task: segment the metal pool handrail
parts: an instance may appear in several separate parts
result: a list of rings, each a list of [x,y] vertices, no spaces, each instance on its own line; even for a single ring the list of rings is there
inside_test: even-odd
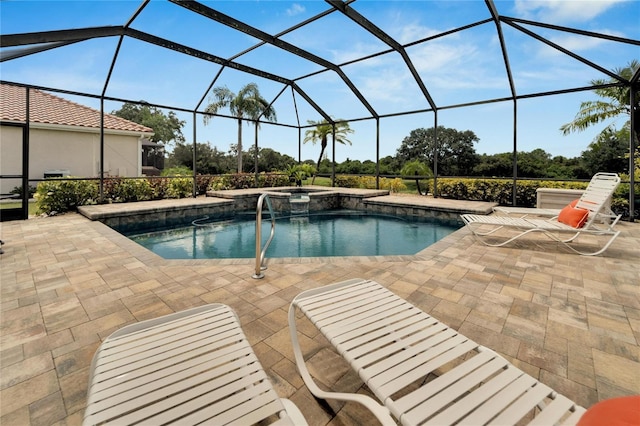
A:
[[[270,244],[275,234],[275,216],[273,212],[270,199],[267,193],[260,194],[257,204],[256,211],[256,255],[255,272],[251,277],[255,279],[260,279],[264,277],[264,273],[261,271],[268,269],[264,264],[266,251]],[[264,248],[261,247],[262,216],[263,204],[266,200],[267,207],[271,218],[271,229],[269,238],[265,244]]]

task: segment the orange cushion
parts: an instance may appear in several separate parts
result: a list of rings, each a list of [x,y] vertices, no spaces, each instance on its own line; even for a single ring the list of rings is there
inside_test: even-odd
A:
[[[604,425],[611,426],[627,426],[640,424],[640,396],[636,396],[620,397],[602,401],[596,404],[587,410],[578,421],[577,426],[600,426]]]
[[[573,200],[570,204],[563,208],[558,216],[558,221],[562,223],[566,224],[575,228],[579,228],[583,227],[587,220],[589,212],[588,210],[574,207],[577,204],[578,200]]]

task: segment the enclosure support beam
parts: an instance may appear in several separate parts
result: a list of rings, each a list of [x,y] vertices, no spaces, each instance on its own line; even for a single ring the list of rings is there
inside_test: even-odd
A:
[[[100,97],[100,138],[99,154],[100,158],[99,177],[99,202],[102,203],[104,202],[104,141],[105,137],[104,126],[104,97]]]
[[[0,52],[0,62],[8,61],[11,60],[31,55],[37,53],[42,52],[60,47],[69,45],[77,42],[82,40],[75,40],[77,41],[72,41],[53,43],[48,43],[44,45],[40,45],[32,47],[21,49],[16,49],[9,52]]]
[[[27,33],[3,35],[0,39],[0,47],[2,48],[26,45],[32,45],[48,43],[67,42],[73,42],[82,41],[95,38],[107,37],[123,35],[124,31],[124,26],[107,26],[103,27],[99,27],[76,29],[50,31]]]
[[[197,142],[196,121],[197,117],[195,109],[193,112],[193,151],[192,156],[193,168],[192,166],[193,172],[193,186],[192,193],[194,199],[197,195]]]
[[[637,91],[640,91],[640,86],[638,81],[640,76],[640,68],[633,77],[631,81],[630,90],[630,140],[629,173],[630,182],[629,199],[629,221],[633,222],[635,218],[635,187],[636,183],[635,168],[635,160],[638,147],[637,139],[639,139],[638,134],[640,130],[637,125],[640,120],[640,112],[638,109],[638,102],[640,101],[637,97]]]
[[[498,36],[505,68],[507,74],[511,95],[513,102],[513,151],[512,158],[513,164],[512,205],[516,207],[517,186],[517,130],[517,94],[506,47],[499,14],[493,0],[484,0],[492,16]]]
[[[30,108],[30,89],[26,88],[26,109],[25,114],[26,120],[26,124],[23,130],[23,138],[22,169],[22,217],[27,220],[28,216],[29,190],[29,183],[30,141],[30,116],[29,112]]]
[[[258,187],[258,176],[259,172],[258,167],[258,129],[259,125],[258,121],[255,121],[254,136],[254,163],[255,179],[256,187]]]
[[[434,155],[433,163],[434,184],[433,193],[434,199],[438,197],[437,183],[438,177],[438,135],[438,111],[434,109]]]
[[[207,6],[195,1],[178,0],[170,0],[171,2],[231,28],[242,32],[258,39],[264,42],[277,47],[297,56],[317,64],[333,71],[339,76],[352,92],[365,107],[373,117],[377,116],[377,113],[351,81],[338,66],[320,57],[260,30],[244,23]]]
[[[616,80],[620,80],[620,77],[614,73],[580,56],[569,50],[564,48],[557,44],[552,42],[549,40],[523,27],[512,22],[506,21],[509,25],[518,30],[555,49],[583,63]]]
[[[335,159],[336,137],[336,127],[335,123],[332,123],[332,154],[331,175],[331,186],[335,188]],[[323,159],[320,159],[320,163],[318,165],[318,169],[320,168],[320,164],[322,160]]]
[[[422,79],[413,64],[409,56],[403,46],[366,18],[352,8],[346,3],[341,0],[324,0],[346,16],[393,49],[401,56],[411,74],[414,78],[424,97],[432,108],[436,109],[435,103],[428,91]]]
[[[512,205],[515,206],[517,205],[517,182],[518,178],[517,153],[517,108],[518,104],[516,98],[513,101],[513,177],[512,200]]]
[[[376,119],[376,189],[380,189],[379,180],[380,182],[380,162],[379,164],[380,158],[380,120],[378,116]]]

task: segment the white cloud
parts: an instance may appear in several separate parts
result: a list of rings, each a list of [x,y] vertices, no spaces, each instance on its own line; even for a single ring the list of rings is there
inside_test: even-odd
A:
[[[368,99],[378,102],[387,102],[395,104],[406,104],[408,101],[405,95],[408,87],[413,79],[406,70],[399,70],[388,68],[390,69],[379,70],[379,74],[363,79],[361,86],[362,91]]]
[[[585,22],[592,19],[625,0],[515,0],[515,9],[518,14],[530,19],[539,19],[545,21],[558,23],[575,22]]]
[[[345,46],[339,46],[339,48],[330,48],[329,51],[331,54],[331,61],[336,64],[340,64],[364,57],[379,52],[386,47],[375,43],[355,42]],[[378,63],[380,59],[375,57],[359,63],[361,64],[366,63],[367,66]]]
[[[552,42],[572,52],[584,52],[597,47],[603,44],[605,40],[589,37],[582,37],[575,35],[564,35],[566,36],[555,37],[551,39]],[[554,49],[541,48],[539,52],[541,56],[547,56],[564,55],[564,54]]]
[[[594,37],[589,37],[570,34],[567,34],[550,38],[550,41],[573,52],[578,52],[592,50],[606,43],[606,41],[602,39]],[[606,30],[600,30],[596,32],[603,34],[624,37],[622,34]]]
[[[296,16],[306,11],[305,7],[298,3],[293,3],[291,7],[286,10],[287,17],[288,16]]]
[[[396,37],[398,41],[402,44],[406,44],[411,42],[429,37],[437,34],[441,32],[421,25],[415,24],[403,24],[399,33]]]

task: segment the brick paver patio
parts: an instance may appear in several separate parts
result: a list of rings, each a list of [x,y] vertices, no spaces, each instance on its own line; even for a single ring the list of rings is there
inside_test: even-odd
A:
[[[475,241],[466,229],[461,229],[415,256],[367,258],[273,259],[263,280],[252,280],[254,260],[177,261],[161,259],[107,227],[74,213],[61,216],[2,223],[1,238],[6,242],[1,260],[1,320],[0,425],[78,425],[82,421],[90,361],[102,338],[124,325],[202,304],[222,301],[236,310],[252,346],[283,397],[290,397],[301,409],[311,425],[372,424],[369,414],[356,404],[318,403],[307,391],[293,364],[286,318],[289,301],[302,290],[356,277],[373,279],[470,338],[497,351],[531,375],[586,407],[606,398],[640,393],[640,224],[619,223],[622,234],[602,256],[581,257],[544,238],[527,239],[505,248],[489,248]],[[325,385],[335,390],[369,392],[312,327],[301,324],[302,344],[310,363]]]

